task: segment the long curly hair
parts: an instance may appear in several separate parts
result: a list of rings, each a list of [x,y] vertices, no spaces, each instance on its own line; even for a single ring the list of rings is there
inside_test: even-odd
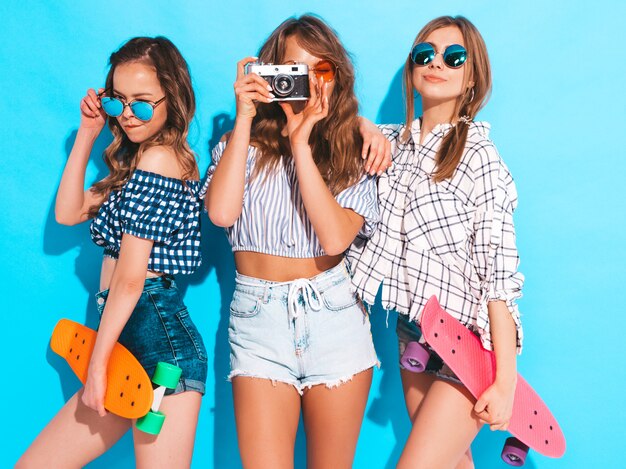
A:
[[[167,119],[162,129],[150,139],[139,144],[130,141],[115,117],[108,117],[108,125],[113,136],[113,141],[105,150],[103,158],[109,170],[109,175],[91,187],[92,192],[102,196],[103,202],[112,191],[119,190],[126,182],[135,169],[142,154],[147,148],[160,145],[172,147],[183,170],[182,180],[198,179],[199,175],[196,158],[187,141],[189,126],[195,112],[195,99],[188,65],[178,49],[168,38],[160,37],[136,37],[129,40],[118,50],[111,54],[109,61],[110,68],[106,78],[106,90],[112,90],[114,72],[119,65],[132,62],[140,62],[153,66],[166,97]],[[89,208],[89,217],[95,216],[101,206],[95,205]]]
[[[455,120],[462,116],[467,116],[472,120],[488,101],[492,85],[490,65],[486,45],[478,30],[469,20],[462,16],[443,16],[434,19],[424,26],[415,38],[413,45],[423,42],[435,30],[450,26],[455,26],[461,31],[467,53],[467,59],[464,65],[464,93],[458,97],[455,108],[450,120]],[[436,183],[452,177],[462,157],[468,133],[469,124],[459,121],[448,134],[444,137],[436,158],[437,164],[433,178]],[[409,138],[411,123],[414,119],[414,101],[412,77],[412,72],[415,65],[412,61],[409,54],[404,67],[403,76],[406,110],[406,126],[402,137],[405,142]],[[473,81],[473,87],[468,86]]]
[[[294,37],[299,45],[309,53],[322,59],[332,61],[337,67],[332,94],[329,98],[330,103],[328,116],[315,124],[309,140],[314,160],[323,178],[331,192],[335,195],[358,181],[364,173],[362,160],[360,156],[363,141],[358,128],[358,102],[354,93],[355,73],[349,54],[341,43],[336,32],[317,16],[304,15],[298,18],[293,17],[286,20],[276,28],[262,46],[258,54],[259,60],[265,63],[284,64],[287,37]],[[259,104],[256,115],[252,123],[251,144],[257,147],[260,152],[253,175],[258,175],[264,168],[270,173],[276,170],[281,160],[289,158],[291,154],[288,138],[281,135],[281,131],[286,124],[285,114],[277,103]]]

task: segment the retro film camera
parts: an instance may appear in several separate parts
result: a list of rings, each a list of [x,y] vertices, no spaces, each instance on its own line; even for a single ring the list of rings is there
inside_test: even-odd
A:
[[[267,64],[254,62],[247,65],[245,74],[256,73],[268,82],[272,89],[276,101],[287,101],[308,100],[310,96],[308,69],[307,64],[287,64],[283,65]]]

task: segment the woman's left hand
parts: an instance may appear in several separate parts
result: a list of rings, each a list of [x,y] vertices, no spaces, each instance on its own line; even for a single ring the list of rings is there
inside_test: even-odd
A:
[[[515,392],[515,383],[507,385],[496,381],[484,391],[474,406],[474,411],[481,421],[489,425],[492,431],[499,430],[507,430],[511,419]]]
[[[279,104],[285,113],[287,120],[287,131],[292,147],[301,144],[309,145],[309,138],[314,125],[318,122],[327,117],[329,109],[328,88],[328,84],[321,79],[314,79],[312,72],[309,77],[310,89],[311,96],[302,112],[295,114],[289,102],[280,102]]]
[[[385,137],[377,126],[367,119],[359,117],[359,130],[363,139],[362,157],[365,161],[364,163],[366,172],[372,175],[376,174],[380,176],[385,171],[392,165],[391,150],[391,145],[388,139]]]
[[[107,384],[106,367],[92,367],[90,363],[87,379],[84,387],[84,391],[81,400],[86,406],[98,412],[98,414],[102,417],[106,416],[106,411],[104,407],[104,400]]]

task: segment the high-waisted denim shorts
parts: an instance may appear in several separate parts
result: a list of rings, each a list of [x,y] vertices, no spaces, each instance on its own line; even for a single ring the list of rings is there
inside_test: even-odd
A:
[[[229,333],[231,370],[229,379],[238,376],[261,378],[293,385],[301,395],[305,389],[322,383],[330,388],[351,380],[354,375],[379,364],[372,339],[368,314],[352,288],[348,272],[343,262],[337,266],[309,279],[297,279],[290,282],[274,282],[245,276],[237,273],[235,290],[230,309]]]
[[[151,378],[159,361],[170,363],[178,366],[183,370],[178,386],[173,390],[167,390],[166,394],[173,394],[189,391],[196,391],[204,394],[207,374],[207,354],[202,339],[190,317],[187,309],[183,302],[173,277],[169,275],[153,278],[147,278],[140,298],[118,340],[123,345],[131,351]],[[109,290],[105,290],[96,294],[96,300],[99,313],[103,313]]]
[[[413,341],[422,343],[430,352],[430,357],[426,365],[424,373],[432,374],[441,379],[456,383],[462,384],[460,380],[438,354],[427,344],[420,340],[422,336],[422,332],[420,328],[414,321],[410,321],[407,315],[398,313],[396,330],[399,343],[399,355],[401,358],[408,344]],[[404,367],[400,363],[400,368]]]

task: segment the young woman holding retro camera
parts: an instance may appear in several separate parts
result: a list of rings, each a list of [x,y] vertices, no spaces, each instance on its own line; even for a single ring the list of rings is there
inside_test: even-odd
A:
[[[444,362],[433,351],[424,373],[416,374],[402,368],[401,373],[407,409],[414,426],[397,467],[473,467],[470,444],[485,422],[493,429],[506,430],[511,416],[516,380],[516,351],[521,351],[522,331],[516,300],[521,296],[523,277],[517,270],[518,260],[512,215],[517,203],[517,194],[511,175],[488,136],[489,124],[472,120],[486,102],[491,88],[491,75],[486,47],[480,34],[471,22],[462,17],[440,17],[428,23],[418,34],[405,64],[406,122],[403,126],[383,126],[382,130],[392,142],[393,168],[379,178],[380,225],[353,266],[353,283],[364,301],[373,304],[381,283],[383,307],[399,312],[397,330],[401,356],[409,342],[421,340],[419,324],[422,310],[430,296],[436,295],[443,308],[477,334],[485,347],[495,351],[497,365],[495,382],[476,401]],[[414,121],[414,90],[421,96],[423,115]]]
[[[118,340],[134,354],[151,377],[159,360],[182,367],[182,376],[176,389],[162,400],[161,409],[167,418],[158,437],[132,429],[137,467],[186,467],[190,465],[198,415],[207,373],[207,356],[202,340],[189,316],[175,283],[173,274],[191,274],[200,264],[200,181],[195,157],[186,141],[189,124],[195,111],[195,99],[187,64],[176,47],[166,38],[137,37],[130,40],[111,56],[106,88],[97,93],[91,88],[80,103],[81,123],[58,190],[55,211],[57,220],[62,224],[73,225],[92,219],[91,234],[95,243],[104,247],[99,294],[95,295],[101,319],[85,386],[74,395],[43,430],[18,462],[16,467],[82,467],[109,449],[131,426],[131,421],[106,412],[103,406],[107,365],[114,344]],[[104,153],[110,175],[84,191],[85,171],[93,145],[107,120],[114,140]]]
[[[291,468],[294,463],[294,445],[301,411],[306,429],[308,467],[351,468],[372,377],[372,367],[378,364],[371,336],[368,314],[352,289],[343,254],[359,235],[361,240],[371,235],[378,220],[375,179],[365,174],[362,161],[363,141],[359,130],[358,105],[354,92],[354,69],[335,32],[320,19],[307,15],[282,22],[261,48],[258,61],[275,64],[307,64],[309,71],[310,98],[306,101],[277,101],[267,81],[254,73],[244,74],[245,66],[258,60],[252,56],[239,62],[235,87],[237,114],[234,129],[215,148],[205,188],[207,212],[214,224],[225,227],[235,255],[237,277],[230,318],[231,373],[239,447],[245,468]],[[371,146],[384,148],[382,134]],[[384,150],[372,159],[384,161]]]

